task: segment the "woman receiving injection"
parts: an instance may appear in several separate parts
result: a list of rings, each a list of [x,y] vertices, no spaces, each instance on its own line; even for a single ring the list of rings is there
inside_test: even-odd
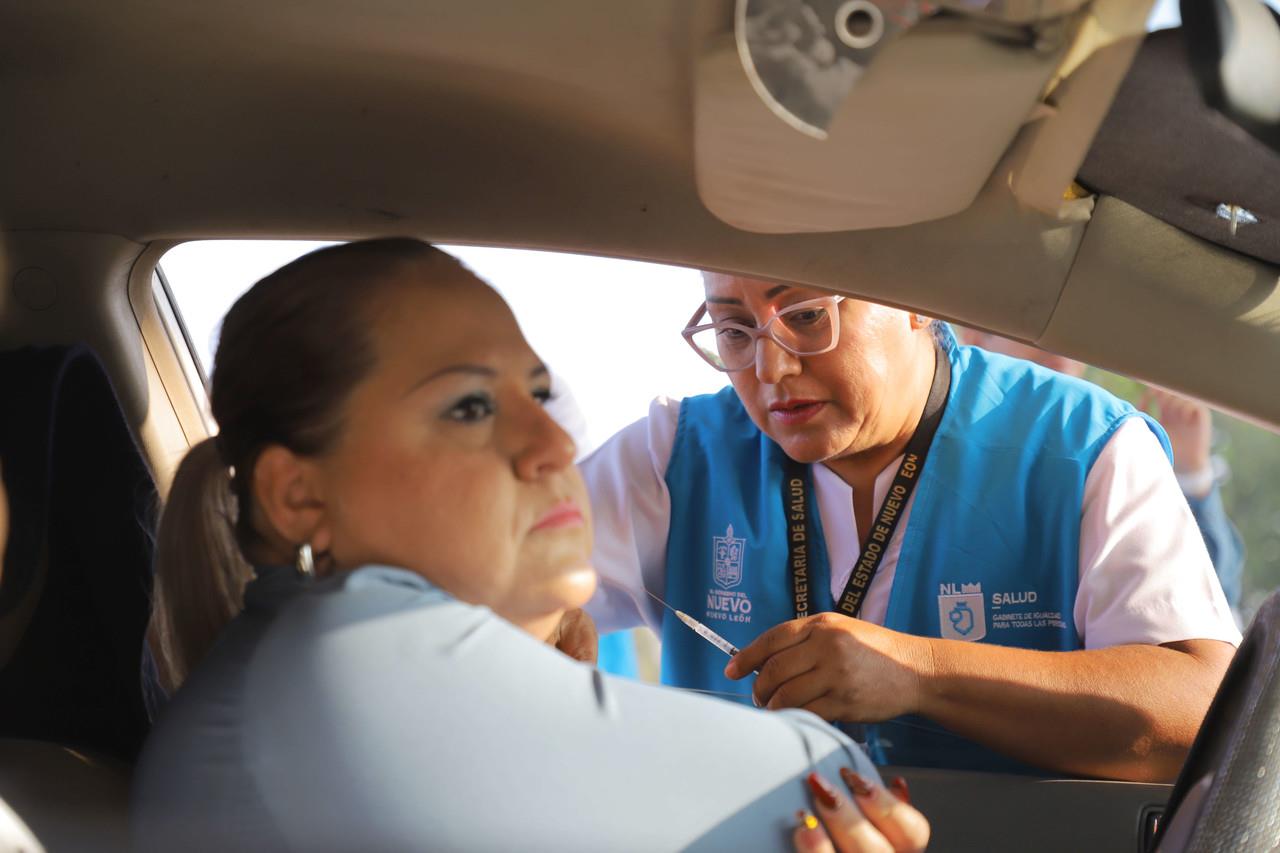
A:
[[[569,438],[541,408],[550,391],[546,374],[501,298],[448,255],[415,240],[384,240],[322,249],[265,278],[240,299],[224,321],[213,378],[212,408],[222,432],[193,449],[181,466],[160,526],[156,624],[171,674],[190,672],[157,723],[135,776],[136,841],[144,850],[536,849],[822,849],[821,831],[806,811],[813,803],[841,850],[916,850],[928,840],[925,819],[881,786],[874,769],[850,739],[806,712],[775,714],[602,675],[545,644],[565,610],[581,606],[595,589],[588,504]],[[214,606],[236,607],[243,587],[243,608],[211,644],[193,627],[220,622]],[[822,780],[845,778],[851,797]]]

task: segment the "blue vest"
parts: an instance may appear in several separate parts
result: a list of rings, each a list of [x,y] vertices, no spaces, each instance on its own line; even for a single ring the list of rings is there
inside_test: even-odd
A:
[[[1056,651],[1081,648],[1073,614],[1079,574],[1079,534],[1084,483],[1092,464],[1116,429],[1130,417],[1144,417],[1171,457],[1167,437],[1157,423],[1093,384],[1063,376],[1033,364],[946,341],[943,347],[953,366],[948,403],[916,487],[909,524],[894,534],[903,538],[885,618],[885,627],[916,635]],[[671,605],[702,621],[740,648],[768,629],[795,616],[783,495],[784,451],[754,425],[731,387],[718,393],[683,399],[666,480],[672,500],[664,597]],[[866,729],[872,756],[881,763],[1012,772],[1036,772],[918,717],[904,717]],[[662,676],[665,684],[750,696],[751,678],[736,683],[723,677],[726,656],[668,614],[662,625]],[[808,547],[810,612],[833,610],[827,554],[810,474],[809,509],[814,537]]]

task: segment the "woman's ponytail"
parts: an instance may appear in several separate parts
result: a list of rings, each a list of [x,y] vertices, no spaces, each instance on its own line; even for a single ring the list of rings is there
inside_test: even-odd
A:
[[[252,570],[241,553],[235,536],[236,513],[229,468],[221,459],[214,439],[209,438],[192,447],[180,464],[160,518],[156,544],[153,614],[149,631],[164,688],[172,693],[207,653],[218,633],[242,609],[244,585],[252,578]]]

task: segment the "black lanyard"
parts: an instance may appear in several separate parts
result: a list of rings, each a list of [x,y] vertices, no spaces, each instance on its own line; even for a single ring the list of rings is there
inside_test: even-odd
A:
[[[872,526],[870,536],[859,560],[854,565],[844,591],[836,606],[837,611],[856,618],[860,613],[865,595],[878,570],[922,470],[947,402],[951,373],[949,355],[939,346],[936,351],[935,375],[920,421],[904,452],[903,460]],[[809,472],[806,465],[787,459],[782,494],[788,534],[788,561],[792,579],[795,618],[810,616],[808,550],[813,538],[808,503]]]

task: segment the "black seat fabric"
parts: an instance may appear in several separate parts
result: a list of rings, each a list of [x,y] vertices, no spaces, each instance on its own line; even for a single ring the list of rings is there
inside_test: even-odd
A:
[[[0,620],[11,618],[33,584],[43,584],[29,624],[0,675],[0,737],[42,740],[90,749],[132,763],[149,727],[140,670],[154,672],[144,647],[151,588],[151,523],[157,504],[154,482],[126,422],[113,389],[98,358],[85,347],[26,349],[0,354],[0,458],[11,509],[10,539],[0,582]]]

